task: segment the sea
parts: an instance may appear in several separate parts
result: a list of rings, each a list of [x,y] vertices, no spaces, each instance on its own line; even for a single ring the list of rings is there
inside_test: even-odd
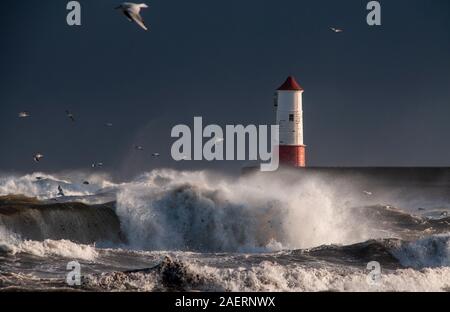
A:
[[[217,172],[158,169],[140,175],[128,181],[114,181],[107,174],[77,171],[60,173],[0,174],[0,291],[38,291],[165,292],[175,291],[238,292],[321,292],[450,291],[450,176],[444,171],[418,173],[399,169],[378,174],[376,170],[286,170],[275,173],[252,172],[235,176]]]

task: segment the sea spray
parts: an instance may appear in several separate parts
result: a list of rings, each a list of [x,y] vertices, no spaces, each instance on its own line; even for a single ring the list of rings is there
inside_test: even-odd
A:
[[[126,233],[132,248],[155,250],[239,251],[270,251],[275,246],[285,249],[304,248],[330,243],[350,243],[367,239],[370,235],[358,220],[352,218],[351,211],[345,204],[354,196],[342,186],[339,193],[335,186],[317,178],[291,182],[285,181],[283,176],[250,176],[237,179],[213,176],[203,172],[181,172],[169,170],[156,170],[140,177],[137,182],[130,183],[120,189],[117,196],[117,213],[121,220],[122,229]]]

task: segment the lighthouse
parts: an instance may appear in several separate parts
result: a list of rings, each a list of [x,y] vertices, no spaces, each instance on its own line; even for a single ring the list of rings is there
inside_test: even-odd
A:
[[[291,75],[286,80],[277,90],[275,97],[276,117],[276,124],[279,125],[279,157],[280,163],[288,166],[299,167],[306,167],[305,148],[303,137],[303,120],[302,99],[303,89]]]

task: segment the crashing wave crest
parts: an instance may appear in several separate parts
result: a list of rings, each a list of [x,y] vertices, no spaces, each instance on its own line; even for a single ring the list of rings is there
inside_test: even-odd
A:
[[[0,228],[0,254],[16,255],[21,254],[26,254],[41,257],[48,257],[52,256],[91,261],[95,260],[98,254],[94,246],[79,244],[66,240],[53,240],[47,239],[43,241],[22,240],[18,236],[11,233],[8,233]]]
[[[129,183],[120,188],[117,195],[117,213],[121,220],[122,228],[134,248],[156,250],[239,251],[249,251],[304,248],[332,243],[344,244],[366,240],[380,234],[371,233],[362,220],[353,217],[351,210],[347,208],[346,203],[354,195],[343,189],[338,190],[322,180],[313,178],[293,183],[279,179],[270,179],[256,176],[241,178],[237,181],[210,175],[203,172],[181,172],[166,170],[157,170],[140,177],[136,182]]]

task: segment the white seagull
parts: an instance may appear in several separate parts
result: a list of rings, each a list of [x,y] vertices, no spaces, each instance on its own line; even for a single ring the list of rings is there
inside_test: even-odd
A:
[[[35,154],[33,157],[35,162],[38,162],[45,156],[39,153]]]
[[[116,7],[116,9],[120,9],[124,15],[128,18],[129,21],[133,21],[137,23],[140,27],[147,31],[148,29],[144,23],[144,21],[140,14],[140,10],[144,8],[148,8],[148,6],[144,3],[139,4],[127,2],[123,2],[120,6]]]
[[[342,33],[343,31],[343,29],[336,28],[332,27],[330,27],[330,31],[331,30],[336,33]]]
[[[26,111],[23,111],[18,114],[19,118],[25,118],[30,117],[30,113]]]
[[[153,152],[152,157],[160,157],[160,153],[154,153]]]
[[[95,162],[97,163],[92,163],[91,167],[94,168],[103,167],[103,163],[101,162]]]

